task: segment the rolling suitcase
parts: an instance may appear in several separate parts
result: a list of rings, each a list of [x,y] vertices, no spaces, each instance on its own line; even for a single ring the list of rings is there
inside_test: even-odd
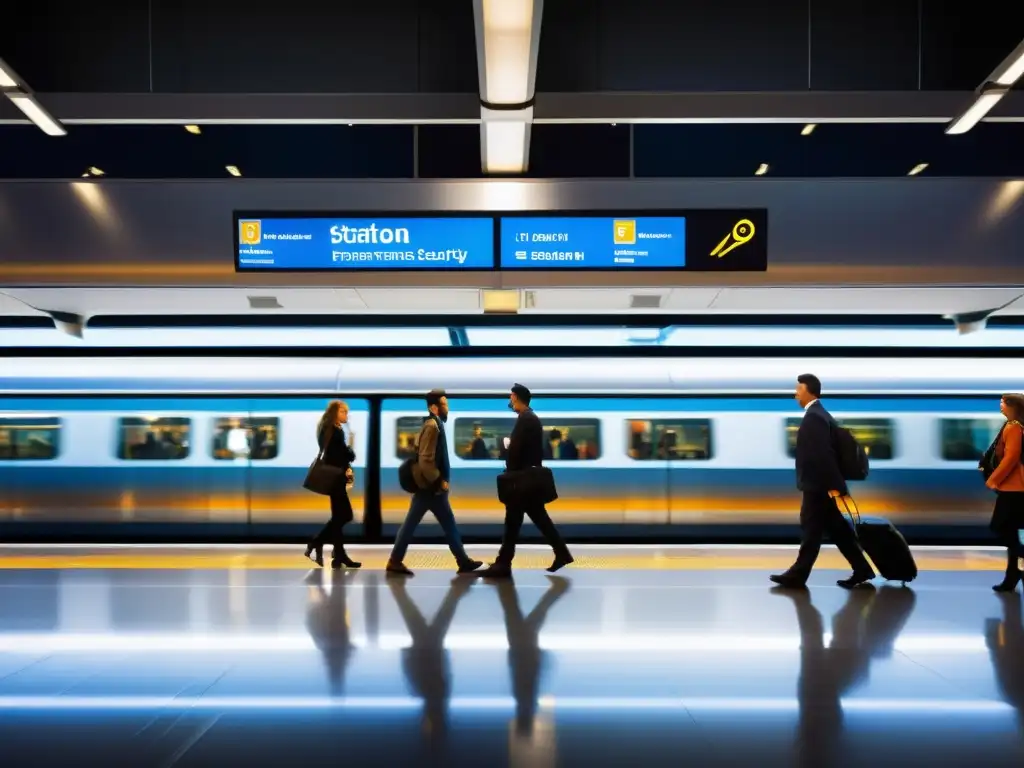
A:
[[[889,520],[879,517],[862,518],[853,501],[853,512],[843,498],[843,504],[850,519],[860,545],[885,580],[901,581],[904,585],[917,577],[918,571],[914,558],[904,537]]]

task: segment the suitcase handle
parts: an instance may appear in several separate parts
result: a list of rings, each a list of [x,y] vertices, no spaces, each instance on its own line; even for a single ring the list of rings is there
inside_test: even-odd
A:
[[[836,497],[837,501],[841,500],[846,513],[854,527],[854,528],[861,523],[861,518],[858,506],[852,496],[844,496]],[[853,505],[853,512],[851,512],[850,503]]]

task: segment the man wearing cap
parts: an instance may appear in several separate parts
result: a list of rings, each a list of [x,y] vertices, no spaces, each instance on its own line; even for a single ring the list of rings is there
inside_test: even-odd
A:
[[[552,573],[575,561],[554,525],[543,503],[526,500],[506,506],[502,545],[494,563],[479,573],[482,577],[499,578],[510,578],[516,543],[525,516],[529,516],[554,551],[555,559],[547,570]],[[542,466],[544,447],[544,434],[541,420],[530,407],[531,394],[528,388],[518,383],[511,388],[509,406],[518,416],[507,446],[506,471],[511,472]]]

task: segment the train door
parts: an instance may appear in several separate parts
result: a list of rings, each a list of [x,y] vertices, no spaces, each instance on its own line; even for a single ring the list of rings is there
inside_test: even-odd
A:
[[[626,441],[627,470],[616,485],[619,489],[623,525],[662,525],[670,523],[671,475],[671,461],[669,453],[658,448],[663,442],[663,418],[628,418],[625,423]]]
[[[318,454],[317,425],[329,400],[325,398],[291,398],[250,401],[248,415],[241,430],[237,424],[224,425],[230,428],[223,438],[234,441],[231,456],[246,468],[246,491],[250,522],[254,533],[274,535],[309,536],[330,517],[329,499],[304,489],[303,484],[308,468]],[[368,400],[342,398],[348,406],[348,422],[343,430],[356,455],[353,465],[355,484],[348,490],[356,525],[360,525],[364,518],[369,415]]]
[[[707,523],[709,512],[714,511],[716,491],[715,477],[708,469],[708,463],[712,457],[711,419],[699,417],[671,416],[654,420],[652,427],[655,452],[668,466],[669,523],[676,525]]]

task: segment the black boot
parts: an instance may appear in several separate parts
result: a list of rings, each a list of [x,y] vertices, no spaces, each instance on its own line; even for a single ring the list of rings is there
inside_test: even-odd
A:
[[[322,568],[324,564],[322,554],[323,544],[319,543],[309,542],[305,551],[305,556],[311,560],[317,565]]]
[[[1011,592],[1015,590],[1018,583],[1020,582],[1022,574],[1019,567],[1018,559],[1019,555],[1018,548],[1012,545],[1007,547],[1007,566],[1003,581],[999,584],[994,586],[993,590],[997,592]]]
[[[353,569],[359,569],[363,563],[352,560],[347,554],[343,546],[335,546],[332,558],[332,569],[337,570],[344,566]]]

